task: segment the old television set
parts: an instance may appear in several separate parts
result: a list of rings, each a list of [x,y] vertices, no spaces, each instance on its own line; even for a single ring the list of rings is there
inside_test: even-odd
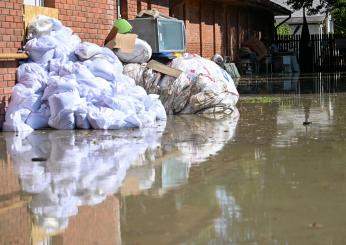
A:
[[[133,26],[132,32],[138,35],[139,38],[146,41],[152,47],[153,53],[179,52],[185,52],[186,48],[186,42],[185,29],[184,22],[180,20],[176,19],[156,18],[137,18],[128,22]]]

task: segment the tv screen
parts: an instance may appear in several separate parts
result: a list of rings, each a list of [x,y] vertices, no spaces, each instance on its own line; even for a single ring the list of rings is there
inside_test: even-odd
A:
[[[158,19],[150,18],[137,18],[129,21],[133,28],[133,33],[136,33],[140,39],[145,40],[152,47],[153,53],[176,52],[185,52],[186,49],[185,32],[184,22],[180,20],[175,19],[171,19],[157,18]]]
[[[158,20],[158,29],[159,41],[159,45],[161,52],[166,51],[171,52],[185,50],[185,37],[184,32],[185,32],[184,28],[183,23],[179,21],[163,20]]]

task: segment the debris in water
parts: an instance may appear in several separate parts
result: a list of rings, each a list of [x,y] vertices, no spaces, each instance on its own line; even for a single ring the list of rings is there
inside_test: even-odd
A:
[[[42,157],[35,157],[31,159],[33,162],[42,162],[47,161],[47,159]]]
[[[314,229],[318,229],[323,228],[323,225],[315,222],[314,222],[310,224],[309,223],[308,228]]]

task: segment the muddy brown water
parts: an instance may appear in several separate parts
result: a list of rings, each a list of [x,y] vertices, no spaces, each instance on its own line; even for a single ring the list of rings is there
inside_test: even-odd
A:
[[[259,82],[249,86],[246,80],[240,83],[239,88],[243,96],[238,105],[239,112],[224,118],[193,116],[178,116],[169,118],[166,125],[144,130],[110,131],[38,131],[28,135],[8,133],[0,133],[0,244],[74,244],[192,244],[294,244],[346,244],[346,120],[346,95],[340,87],[344,87],[342,77],[336,83],[332,81],[326,84],[321,80],[312,79],[313,89],[301,91],[305,84],[298,80],[295,89],[277,89],[289,85],[276,82],[267,83]],[[261,94],[245,93],[261,87]],[[306,120],[312,124],[303,125]]]

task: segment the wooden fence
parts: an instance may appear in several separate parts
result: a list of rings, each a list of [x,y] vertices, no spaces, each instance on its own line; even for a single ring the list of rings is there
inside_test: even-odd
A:
[[[342,71],[346,71],[346,36],[344,36],[333,34],[323,34],[321,35],[318,34],[314,35],[310,35],[310,43],[313,50],[313,55],[311,59],[313,70],[313,72],[325,72]],[[300,43],[301,35],[282,35],[276,37],[275,43],[276,43],[280,51],[294,51],[298,59],[301,60],[300,53]]]

